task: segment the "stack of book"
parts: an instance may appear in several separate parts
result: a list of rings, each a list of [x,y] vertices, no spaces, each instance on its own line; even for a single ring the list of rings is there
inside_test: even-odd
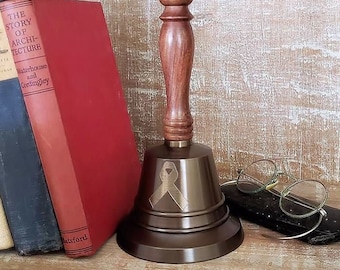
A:
[[[139,160],[133,133],[102,7],[99,2],[68,0],[11,0],[0,2],[1,17],[0,22],[0,197],[3,205],[0,209],[0,250],[14,246],[20,256],[62,250],[70,257],[91,256],[114,233],[119,223],[131,210],[138,187],[141,166]]]

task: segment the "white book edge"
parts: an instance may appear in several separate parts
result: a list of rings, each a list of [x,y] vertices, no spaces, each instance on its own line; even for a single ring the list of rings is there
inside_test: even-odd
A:
[[[0,250],[7,249],[8,249],[14,246],[14,245],[11,233],[8,225],[7,220],[2,203],[2,201],[0,198]]]

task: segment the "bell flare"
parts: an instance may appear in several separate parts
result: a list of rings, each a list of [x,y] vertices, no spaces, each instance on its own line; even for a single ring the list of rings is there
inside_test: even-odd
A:
[[[120,247],[128,253],[132,255],[146,260],[165,263],[188,263],[208,260],[222,256],[236,249],[243,241],[243,231],[239,219],[231,215],[220,187],[211,148],[201,144],[191,144],[185,147],[170,147],[166,143],[146,150],[142,170],[140,185],[133,209],[129,215],[120,225],[117,232],[117,241]]]

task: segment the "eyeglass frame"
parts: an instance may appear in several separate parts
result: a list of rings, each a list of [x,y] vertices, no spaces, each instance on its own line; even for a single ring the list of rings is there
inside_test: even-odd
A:
[[[276,164],[273,160],[269,159],[260,159],[251,163],[244,168],[237,171],[238,175],[237,179],[231,180],[221,184],[221,186],[226,185],[235,184],[240,192],[247,194],[256,194],[264,190],[266,190],[276,196],[280,197],[279,204],[281,211],[290,217],[300,219],[310,217],[314,214],[319,213],[319,218],[316,224],[312,228],[307,231],[297,235],[293,236],[280,237],[279,240],[287,240],[299,238],[303,237],[307,235],[317,229],[322,222],[323,218],[327,216],[327,212],[323,208],[327,200],[328,196],[328,192],[325,186],[321,181],[313,179],[303,180],[298,180],[292,175],[279,170],[278,169]],[[285,210],[282,206],[282,200],[289,194],[289,190],[296,185],[305,182],[310,182],[312,181],[319,183],[323,187],[325,191],[325,195],[321,203],[318,207],[314,208],[308,205],[308,202],[304,202],[293,196],[289,196],[295,200],[287,199],[295,203],[314,210],[309,213],[300,215],[296,215],[292,214]],[[239,183],[239,179],[242,173],[243,172],[252,165],[256,163],[263,161],[268,161],[274,165],[275,171],[266,184],[263,183],[256,178],[252,177],[256,182],[260,184],[260,188],[253,191],[248,191],[240,189],[238,183]],[[290,179],[294,179],[293,183],[289,185],[281,191],[273,192],[272,190],[279,182],[278,178],[283,175],[286,175]]]

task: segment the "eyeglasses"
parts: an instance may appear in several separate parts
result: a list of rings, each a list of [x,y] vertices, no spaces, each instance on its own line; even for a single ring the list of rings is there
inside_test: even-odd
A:
[[[300,238],[305,236],[314,231],[321,223],[327,212],[322,208],[325,204],[328,196],[327,190],[323,183],[318,180],[313,179],[301,180],[294,177],[286,168],[283,170],[279,170],[277,163],[269,159],[262,159],[254,162],[242,169],[238,170],[238,177],[234,180],[223,183],[222,186],[225,185],[236,184],[239,191],[249,194],[255,194],[265,190],[279,197],[279,207],[287,216],[298,219],[301,219],[309,217],[317,213],[319,214],[319,218],[316,224],[310,229],[300,234],[292,236],[280,237],[279,239],[284,240]],[[274,189],[280,182],[288,184],[281,192]]]

